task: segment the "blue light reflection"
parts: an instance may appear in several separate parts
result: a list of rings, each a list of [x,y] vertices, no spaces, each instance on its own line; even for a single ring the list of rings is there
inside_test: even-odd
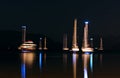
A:
[[[90,64],[91,72],[93,72],[93,54],[90,54]]]
[[[39,56],[39,65],[41,71],[42,69],[42,53],[40,53]]]
[[[26,70],[24,62],[22,65],[21,63],[21,74],[22,78],[26,78]]]

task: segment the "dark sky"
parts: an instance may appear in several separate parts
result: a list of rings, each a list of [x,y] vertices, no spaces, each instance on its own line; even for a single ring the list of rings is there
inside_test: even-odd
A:
[[[0,0],[0,30],[19,30],[22,28],[19,26],[24,25],[26,25],[29,32],[44,34],[45,34],[53,38],[55,37],[58,39],[62,37],[63,33],[67,32],[68,33],[72,33],[73,23],[74,18],[77,18],[78,20],[78,27],[79,31],[84,29],[83,28],[85,19],[90,21],[90,26],[89,28],[91,32],[97,35],[97,34],[101,34],[105,36],[119,36],[120,34],[120,1],[118,0],[95,0],[53,0]]]

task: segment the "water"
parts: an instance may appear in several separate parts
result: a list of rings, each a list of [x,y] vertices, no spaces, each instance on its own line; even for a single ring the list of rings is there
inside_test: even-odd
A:
[[[99,53],[89,54],[75,53],[71,53],[67,52],[67,53],[54,51],[46,52],[43,51],[30,53],[21,53],[17,51],[1,51],[0,58],[0,78],[120,78],[120,63],[119,58],[120,60],[120,55],[118,51],[118,53],[113,51],[113,53]]]

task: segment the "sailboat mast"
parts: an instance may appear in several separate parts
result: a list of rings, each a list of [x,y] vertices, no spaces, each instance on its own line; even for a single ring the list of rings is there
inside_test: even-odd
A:
[[[85,48],[88,47],[88,22],[85,22],[84,33],[84,46]]]
[[[44,50],[47,50],[46,43],[46,36],[44,39]]]
[[[76,47],[77,45],[77,19],[74,20],[74,24],[73,37],[73,47]]]
[[[39,50],[42,50],[42,38],[40,38],[39,45]]]
[[[63,48],[67,48],[67,34],[64,34],[63,39]]]
[[[99,50],[103,50],[103,45],[102,36],[100,39],[100,46]]]
[[[25,43],[26,39],[26,26],[22,26],[22,43]]]

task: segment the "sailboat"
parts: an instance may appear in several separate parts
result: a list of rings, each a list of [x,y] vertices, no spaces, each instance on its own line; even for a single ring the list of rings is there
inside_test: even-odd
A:
[[[85,22],[84,33],[83,43],[82,48],[81,47],[82,52],[93,52],[93,48],[91,47],[90,46],[88,42],[88,22]]]
[[[42,49],[47,50],[48,48],[46,46],[46,36],[44,39],[44,48]]]
[[[69,50],[69,48],[67,46],[67,34],[64,34],[63,39],[63,50]]]
[[[20,50],[24,51],[25,52],[29,52],[35,50],[36,50],[36,46],[37,46],[34,42],[30,40],[28,41],[26,41],[26,26],[22,26],[22,44],[17,48]]]
[[[74,20],[74,25],[73,36],[72,47],[72,51],[79,51],[79,48],[77,44],[77,19]]]
[[[42,38],[40,38],[39,44],[39,48],[37,49],[42,50]]]
[[[102,52],[103,48],[103,44],[102,37],[100,39],[100,46],[98,50],[101,50]]]

